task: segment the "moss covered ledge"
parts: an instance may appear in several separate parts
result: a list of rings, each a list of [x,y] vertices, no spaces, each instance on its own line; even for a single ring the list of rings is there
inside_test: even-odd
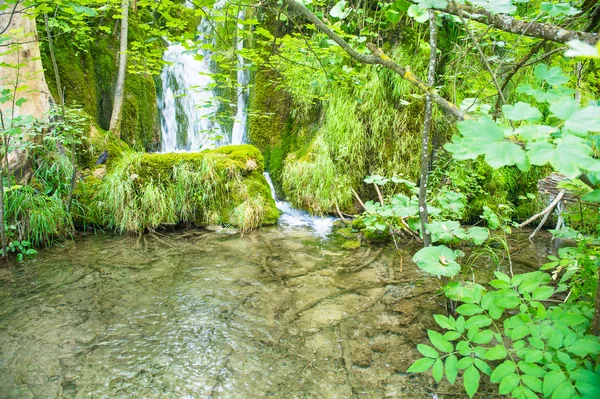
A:
[[[100,182],[91,177],[84,181],[83,186],[89,185],[85,201],[90,215],[95,215],[91,222],[123,232],[140,232],[166,225],[193,223],[200,226],[218,224],[237,227],[244,232],[262,226],[276,223],[279,213],[271,196],[268,184],[263,175],[264,161],[260,151],[251,145],[240,145],[223,147],[196,153],[182,153],[152,154],[127,152],[111,166]],[[96,192],[92,195],[88,194],[91,190]]]

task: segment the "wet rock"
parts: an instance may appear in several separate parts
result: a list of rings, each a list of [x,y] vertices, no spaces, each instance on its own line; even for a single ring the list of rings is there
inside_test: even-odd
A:
[[[367,340],[364,339],[359,341],[351,341],[349,345],[350,350],[351,354],[352,363],[358,366],[362,367],[366,367],[370,366],[372,359],[372,352]]]

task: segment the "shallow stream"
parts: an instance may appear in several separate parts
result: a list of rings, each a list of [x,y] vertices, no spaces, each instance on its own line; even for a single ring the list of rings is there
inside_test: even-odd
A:
[[[461,390],[446,383],[436,385],[429,375],[409,375],[404,372],[418,356],[415,346],[426,339],[426,328],[435,328],[431,313],[444,312],[443,300],[435,294],[440,280],[423,275],[410,260],[414,247],[403,248],[399,254],[393,246],[365,247],[352,251],[342,250],[339,241],[315,236],[308,228],[273,227],[240,237],[195,230],[141,237],[102,235],[82,236],[40,253],[35,259],[0,269],[0,398],[327,398],[464,398]],[[513,262],[535,267],[544,259],[548,237],[542,237],[535,246],[521,239]]]

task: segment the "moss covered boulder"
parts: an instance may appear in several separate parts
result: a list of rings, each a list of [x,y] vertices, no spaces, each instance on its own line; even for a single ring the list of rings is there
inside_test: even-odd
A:
[[[263,175],[264,161],[259,149],[249,145],[223,147],[196,153],[183,153],[153,154],[126,152],[110,166],[108,172],[99,183],[92,177],[87,179],[80,189],[90,214],[95,216],[94,223],[123,232],[139,232],[165,225],[192,223],[201,226],[217,224],[236,227],[244,232],[262,226],[276,223],[279,213],[271,196],[268,184]]]

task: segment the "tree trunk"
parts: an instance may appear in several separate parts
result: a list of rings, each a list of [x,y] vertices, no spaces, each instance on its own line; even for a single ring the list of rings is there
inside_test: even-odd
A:
[[[121,3],[122,14],[121,25],[120,50],[119,55],[119,67],[112,113],[109,130],[114,133],[119,134],[120,129],[124,90],[126,70],[127,65],[128,23],[129,0],[122,0]]]
[[[600,283],[599,281],[596,293],[595,302],[595,311],[594,316],[592,321],[591,332],[593,334],[597,336],[600,336]]]
[[[0,33],[5,33],[14,30],[19,32],[10,36],[10,40],[3,42],[0,54],[0,87],[10,88],[12,92],[17,92],[17,97],[26,101],[13,109],[13,103],[0,104],[0,109],[6,117],[15,117],[21,115],[30,115],[41,120],[50,108],[52,99],[44,76],[38,41],[31,38],[37,38],[36,21],[27,12],[20,1],[13,6],[9,6],[6,10],[0,11]],[[8,154],[10,170],[18,180],[27,180],[27,151],[13,151]],[[6,124],[10,124],[9,120],[5,120]]]
[[[431,238],[426,226],[428,222],[427,195],[427,188],[429,169],[429,151],[430,134],[432,122],[433,106],[433,98],[428,94],[426,98],[424,122],[422,132],[422,145],[420,174],[419,197],[419,212],[423,242],[423,246],[427,247],[431,245]],[[436,14],[434,10],[429,10],[430,32],[430,56],[428,70],[428,78],[427,85],[432,88],[435,83],[435,77],[437,50],[437,35]]]

